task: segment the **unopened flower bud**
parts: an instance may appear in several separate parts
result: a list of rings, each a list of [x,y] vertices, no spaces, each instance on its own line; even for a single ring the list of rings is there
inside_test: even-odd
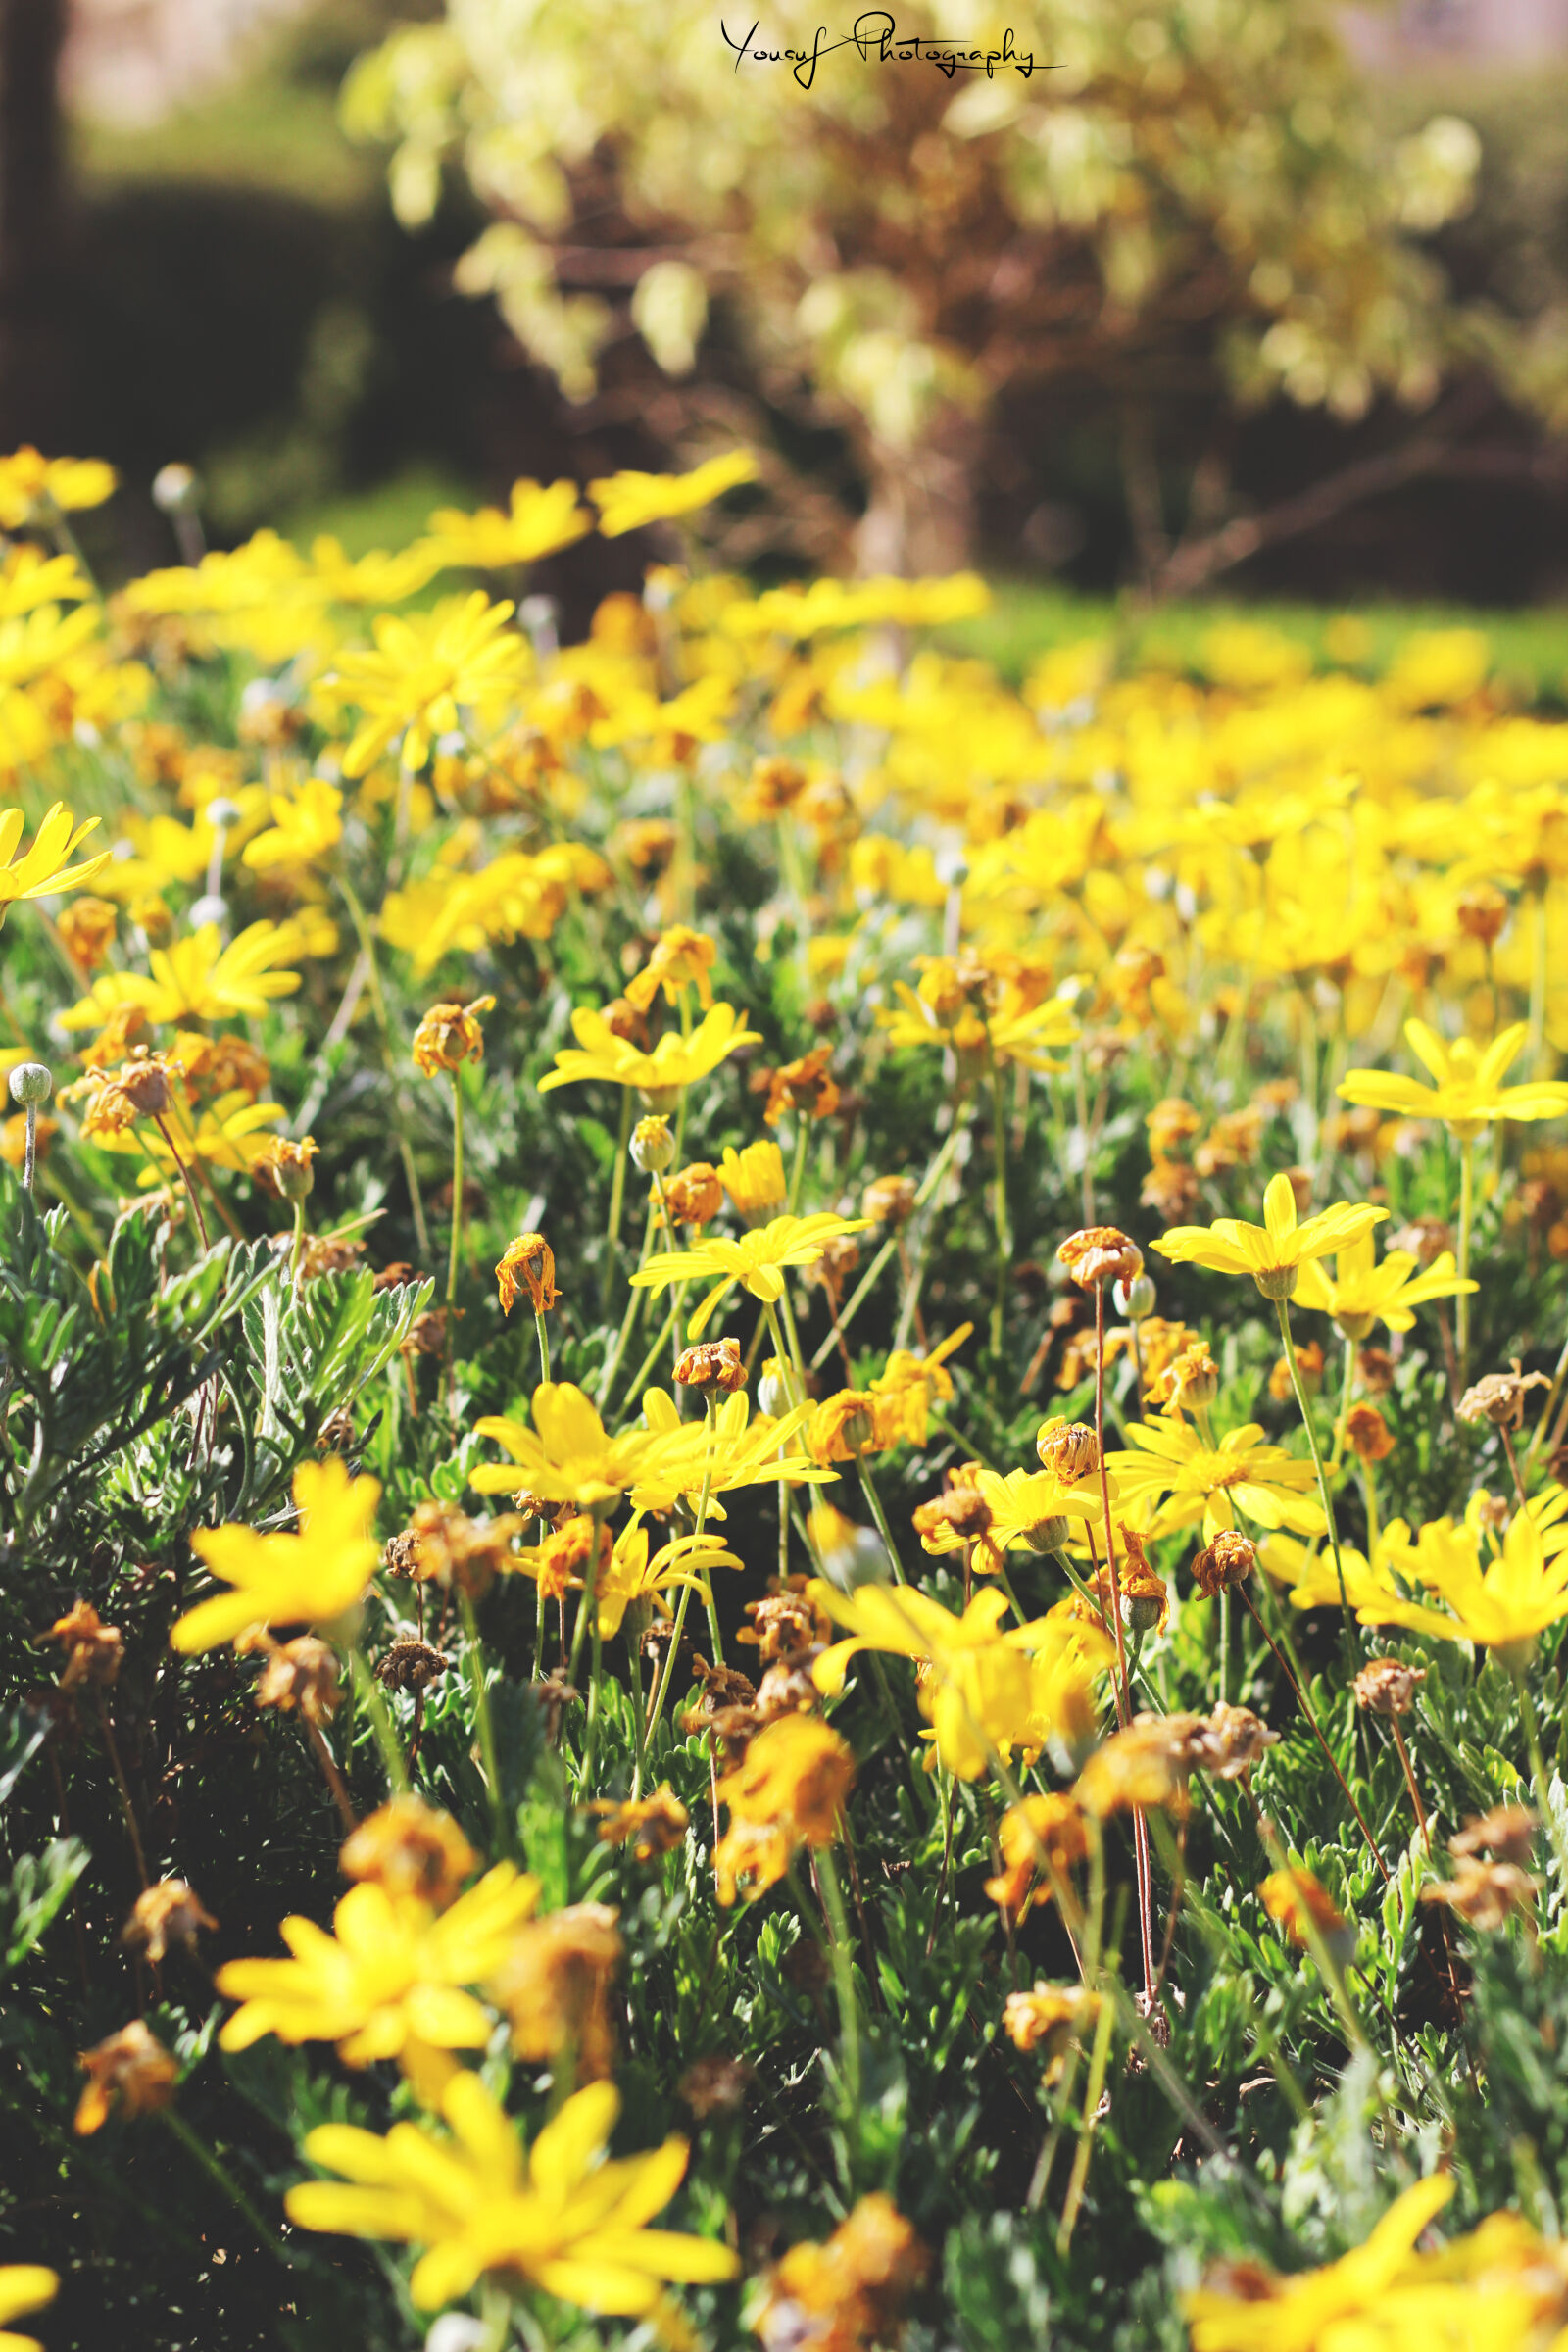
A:
[[[219,894],[205,894],[194,901],[189,910],[189,920],[193,930],[199,930],[210,924],[221,927],[226,924],[229,914],[228,903]]]
[[[777,1357],[768,1357],[763,1361],[757,1389],[757,1401],[760,1412],[775,1420],[789,1411],[793,1400],[789,1379],[785,1367]]]
[[[40,1104],[50,1099],[53,1087],[52,1073],[47,1066],[38,1062],[26,1061],[14,1065],[9,1076],[9,1090],[14,1101],[24,1106]]]
[[[672,1165],[675,1154],[675,1143],[667,1118],[662,1115],[649,1115],[639,1120],[634,1127],[629,1148],[634,1164],[642,1174],[662,1174]]]
[[[200,478],[188,464],[173,462],[163,466],[154,477],[151,487],[153,502],[163,513],[171,514],[191,512],[200,497]]]
[[[1156,1294],[1153,1282],[1147,1274],[1140,1274],[1129,1283],[1117,1282],[1112,1293],[1113,1302],[1117,1312],[1129,1323],[1140,1323],[1153,1313],[1156,1302]]]
[[[242,812],[238,804],[227,796],[218,795],[208,802],[203,812],[209,825],[216,831],[225,831],[231,828],[239,821]]]

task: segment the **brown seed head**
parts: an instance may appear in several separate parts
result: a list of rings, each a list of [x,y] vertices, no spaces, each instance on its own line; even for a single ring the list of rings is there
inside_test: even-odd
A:
[[[1550,1388],[1550,1383],[1544,1373],[1521,1374],[1519,1357],[1514,1357],[1509,1372],[1489,1374],[1466,1390],[1457,1408],[1459,1418],[1473,1425],[1485,1421],[1495,1427],[1515,1432],[1522,1425],[1526,1393],[1533,1388]]]
[[[520,2057],[536,2062],[574,2059],[577,2082],[599,2081],[611,2073],[614,2053],[609,1990],[623,1954],[617,1908],[587,1901],[525,1923],[516,1934],[505,1964],[487,1988],[511,2019],[514,2046]]]
[[[1354,1678],[1353,1689],[1357,1702],[1363,1709],[1390,1718],[1400,1717],[1411,1711],[1419,1685],[1426,1679],[1426,1669],[1414,1667],[1396,1658],[1389,1657],[1370,1661]]]
[[[403,1691],[420,1692],[449,1669],[451,1661],[432,1645],[416,1638],[403,1636],[394,1640],[374,1667],[375,1679],[390,1689]]]
[[[1253,1572],[1257,1557],[1255,1544],[1237,1530],[1220,1530],[1212,1543],[1200,1550],[1193,1563],[1192,1574],[1199,1591],[1208,1597],[1215,1597],[1223,1591],[1244,1585]]]
[[[1282,1736],[1269,1728],[1251,1709],[1220,1702],[1194,1736],[1195,1761],[1200,1768],[1214,1772],[1226,1780],[1236,1780],[1251,1769]]]
[[[1121,1230],[1111,1226],[1095,1226],[1070,1235],[1058,1248],[1056,1256],[1081,1288],[1090,1289],[1114,1282],[1129,1283],[1143,1271],[1143,1252]]]
[[[318,1725],[329,1718],[341,1700],[338,1658],[329,1645],[316,1637],[306,1634],[279,1645],[263,1628],[241,1639],[235,1647],[242,1652],[263,1650],[267,1661],[253,1692],[253,1702],[258,1709],[275,1709],[284,1713],[297,1710],[305,1721]]]

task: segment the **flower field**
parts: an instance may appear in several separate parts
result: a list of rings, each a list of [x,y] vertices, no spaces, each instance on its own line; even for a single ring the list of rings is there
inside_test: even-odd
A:
[[[704,568],[703,511],[752,471],[744,451],[683,475],[516,486],[507,509],[438,513],[412,546],[353,560],[332,540],[202,553],[179,480],[163,485],[191,560],[100,594],[75,533],[114,486],[106,466],[0,459],[0,2347],[665,2347],[996,2352],[1544,2352],[1568,2346],[1568,1717],[1559,1667],[1568,1603],[1568,678],[1523,689],[1474,629],[1412,631],[1391,650],[1346,613],[1314,645],[1234,618],[1162,660],[1114,631],[1038,646],[1018,687],[943,635],[986,610],[978,578],[757,585]],[[672,555],[566,647],[529,566],[577,539],[657,527]]]

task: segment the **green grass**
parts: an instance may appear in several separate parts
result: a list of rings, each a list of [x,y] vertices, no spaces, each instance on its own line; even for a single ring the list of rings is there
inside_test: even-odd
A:
[[[1568,686],[1568,612],[1557,608],[1495,612],[1458,605],[1371,602],[1351,608],[1288,601],[1197,600],[1154,610],[1141,610],[1131,601],[1078,594],[1057,584],[994,580],[991,612],[940,633],[948,650],[992,661],[1009,682],[1018,683],[1041,652],[1089,637],[1121,635],[1127,654],[1147,662],[1185,668],[1200,666],[1201,639],[1216,625],[1242,620],[1273,627],[1311,648],[1316,662],[1329,662],[1325,631],[1348,610],[1365,628],[1364,660],[1357,664],[1377,673],[1387,666],[1399,643],[1415,632],[1476,627],[1488,638],[1499,681],[1515,685],[1530,698],[1563,696]]]

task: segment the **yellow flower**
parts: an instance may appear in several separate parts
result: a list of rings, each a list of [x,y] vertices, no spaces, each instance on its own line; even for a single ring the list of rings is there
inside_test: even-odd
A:
[[[712,1235],[691,1250],[656,1255],[631,1279],[633,1287],[662,1289],[676,1283],[719,1279],[690,1318],[686,1329],[691,1340],[698,1339],[730,1288],[737,1282],[753,1297],[771,1305],[784,1295],[784,1268],[817,1263],[828,1241],[866,1229],[868,1221],[820,1212],[808,1217],[784,1215],[735,1241]]]
[[[0,2352],[43,2352],[36,2338],[13,2333],[4,2324],[12,2319],[42,2309],[54,2300],[60,2284],[58,2274],[51,2269],[35,2265],[0,2265]]]
[[[309,596],[313,591],[332,604],[388,606],[402,603],[426,585],[440,566],[430,541],[417,541],[398,554],[376,549],[351,561],[336,536],[320,535],[313,541],[311,551],[311,582],[299,592]]]
[[[475,2074],[455,2074],[440,2099],[448,2139],[402,2122],[383,2137],[343,2124],[318,2127],[303,2143],[307,2157],[344,2181],[301,2183],[286,2194],[285,2210],[296,2227],[426,2246],[412,2276],[415,2307],[428,2312],[467,2293],[488,2271],[522,2277],[545,2292],[594,2311],[635,2317],[658,2306],[662,2280],[712,2283],[736,2277],[740,2260],[718,2242],[644,2227],[670,2199],[686,2169],[687,2145],[677,2137],[641,2156],[606,2163],[604,2153],[619,2113],[619,2096],[609,2082],[594,2083],[570,2097],[525,2154],[515,2127]]]
[[[23,810],[14,808],[0,810],[0,923],[12,902],[42,897],[78,887],[93,877],[109,861],[107,852],[73,865],[69,862],[74,850],[99,823],[98,817],[87,818],[78,826],[72,814],[58,802],[52,805],[39,826],[30,850],[19,858],[16,855],[24,825]]]
[[[1411,1252],[1392,1250],[1378,1266],[1370,1230],[1336,1254],[1336,1271],[1332,1280],[1315,1259],[1300,1267],[1295,1303],[1333,1316],[1346,1339],[1364,1340],[1379,1319],[1396,1331],[1408,1331],[1414,1323],[1413,1308],[1420,1303],[1478,1291],[1476,1282],[1457,1279],[1452,1251],[1441,1251],[1425,1272],[1417,1272],[1420,1260]]]
[[[1376,2313],[1388,2291],[1419,2267],[1414,2243],[1454,2192],[1452,2178],[1439,2175],[1415,2184],[1396,2201],[1362,2245],[1339,2261],[1313,2271],[1281,2278],[1250,2263],[1237,2292],[1209,2286],[1183,2294],[1180,2301],[1191,2331],[1192,2352],[1331,2352],[1337,2341],[1394,2348],[1402,2340],[1379,2327]],[[1443,2335],[1431,2330],[1421,2340],[1441,2345]],[[1415,2338],[1401,2339],[1413,2349]]]
[[[717,1173],[735,1210],[749,1219],[785,1204],[787,1188],[780,1146],[767,1138],[750,1144],[737,1153],[733,1147],[726,1148]]]
[[[1414,1119],[1441,1119],[1458,1140],[1472,1140],[1496,1119],[1536,1120],[1562,1115],[1568,1108],[1568,1084],[1550,1081],[1504,1087],[1501,1080],[1527,1040],[1528,1024],[1522,1021],[1502,1030],[1483,1052],[1467,1037],[1447,1046],[1426,1023],[1413,1019],[1405,1023],[1405,1039],[1435,1083],[1429,1087],[1407,1078],[1373,1070],[1351,1070],[1337,1091],[1346,1102]]]
[[[719,1904],[730,1905],[739,1890],[747,1901],[754,1900],[783,1877],[799,1845],[824,1848],[841,1835],[842,1810],[856,1776],[853,1752],[840,1736],[821,1720],[791,1712],[767,1724],[752,1741],[743,1762],[717,1782],[716,1794],[729,1807],[730,1823],[713,1855]]]
[[[902,1009],[879,1010],[876,1017],[893,1048],[939,1046],[952,1049],[960,1060],[985,1054],[994,1063],[1015,1062],[1035,1071],[1058,1071],[1067,1065],[1053,1057],[1050,1049],[1068,1045],[1079,1035],[1079,1024],[1068,1006],[1055,997],[1031,1005],[1017,985],[1009,982],[1002,989],[996,1010],[982,1009],[966,999],[939,1008],[904,983],[893,984]]]
[[[432,569],[458,568],[486,571],[506,570],[535,562],[578,540],[593,528],[593,516],[577,503],[577,484],[563,478],[546,487],[529,478],[514,481],[507,510],[486,506],[471,514],[456,509],[440,509],[429,516],[430,536],[423,544],[432,559]]]
[[[466,710],[489,720],[516,698],[531,669],[531,652],[525,641],[507,629],[514,607],[509,602],[492,606],[481,590],[461,602],[409,617],[381,614],[372,625],[376,648],[346,653],[318,690],[329,705],[358,707],[363,718],[343,757],[343,773],[350,778],[362,776],[401,738],[403,767],[413,772],[425,766],[434,738],[464,727]]]
[[[960,1779],[973,1781],[986,1769],[993,1749],[1004,1752],[1015,1746],[1038,1747],[1077,1715],[1076,1693],[1085,1690],[1110,1651],[1094,1629],[1075,1626],[1054,1612],[999,1637],[998,1626],[1010,1603],[995,1586],[976,1592],[962,1616],[956,1618],[932,1597],[911,1589],[865,1584],[848,1595],[820,1579],[809,1582],[806,1596],[852,1635],[825,1650],[812,1665],[812,1680],[825,1697],[839,1694],[851,1657],[867,1647],[908,1657],[921,1669],[918,1695],[943,1765]],[[1044,1652],[1041,1674],[1030,1652]]]
[[[343,792],[321,779],[310,778],[295,792],[270,796],[271,828],[255,836],[243,849],[242,862],[254,870],[265,871],[279,867],[301,867],[315,862],[341,840]]]
[[[626,1609],[634,1601],[650,1598],[661,1602],[670,1589],[685,1586],[703,1594],[710,1590],[712,1569],[721,1566],[740,1571],[745,1563],[712,1536],[689,1534],[672,1539],[650,1556],[648,1530],[635,1523],[618,1536],[606,1568],[601,1571],[595,1592],[599,1635],[609,1641],[620,1632]]]
[[[710,1517],[725,1517],[717,1498],[722,1494],[764,1483],[818,1484],[832,1480],[837,1474],[795,1448],[795,1442],[813,1412],[807,1401],[776,1417],[752,1413],[750,1397],[742,1391],[725,1396],[710,1426],[703,1421],[683,1422],[669,1393],[652,1388],[643,1395],[644,1418],[649,1429],[669,1441],[669,1449],[640,1472],[633,1498],[639,1508],[667,1512],[682,1495],[694,1501],[707,1486]]]
[[[974,1474],[974,1482],[992,1516],[981,1546],[999,1551],[1022,1546],[1037,1552],[1055,1552],[1064,1546],[1072,1518],[1098,1526],[1102,1512],[1099,1480],[1090,1485],[1067,1486],[1050,1472],[1017,1470],[1004,1476],[981,1467]],[[940,1525],[922,1536],[922,1547],[933,1554],[963,1549],[965,1539],[957,1529]],[[1113,1479],[1109,1485],[1112,1501],[1119,1491]]]
[[[1365,1624],[1396,1624],[1443,1639],[1466,1641],[1526,1655],[1541,1632],[1568,1617],[1568,1550],[1559,1549],[1548,1559],[1541,1523],[1530,1511],[1518,1511],[1510,1521],[1500,1554],[1482,1566],[1482,1543],[1475,1525],[1445,1519],[1425,1524],[1413,1544],[1399,1522],[1385,1530],[1379,1559],[1407,1585],[1423,1585],[1446,1605],[1443,1610],[1398,1597],[1371,1601],[1356,1612]]]
[[[876,1415],[878,1444],[889,1446],[901,1437],[918,1447],[925,1446],[932,1400],[945,1403],[953,1398],[956,1387],[945,1363],[972,1335],[974,1324],[965,1322],[924,1355],[897,1348],[890,1352],[883,1373],[870,1381],[870,1392],[877,1400]]]
[[[1249,1423],[1227,1433],[1213,1448],[1205,1445],[1199,1431],[1185,1422],[1163,1415],[1126,1427],[1133,1448],[1107,1453],[1106,1467],[1115,1477],[1130,1525],[1139,1532],[1159,1537],[1201,1520],[1205,1544],[1222,1530],[1236,1527],[1235,1510],[1269,1530],[1284,1527],[1304,1535],[1322,1534],[1326,1525],[1320,1504],[1306,1494],[1315,1475],[1310,1461],[1299,1461],[1264,1440],[1262,1426]],[[1153,1507],[1159,1495],[1169,1496],[1161,1508]]]
[[[128,972],[104,973],[88,995],[60,1018],[68,1030],[101,1027],[122,1004],[137,1004],[151,1023],[188,1023],[264,1015],[269,1002],[299,989],[299,973],[273,968],[283,957],[300,954],[305,944],[298,925],[261,920],[249,926],[224,949],[218,924],[209,922],[171,949],[154,949],[149,956],[150,976]]]
[[[329,2039],[350,2066],[408,2055],[416,2067],[425,2051],[483,2048],[494,2027],[491,2013],[464,1987],[488,1981],[501,1970],[516,1932],[537,1905],[538,1883],[501,1862],[442,1912],[413,1895],[396,1896],[373,1879],[355,1885],[335,1906],[332,1936],[305,1917],[286,1917],[279,1931],[292,1958],[230,1961],[216,1977],[218,1990],[241,2003],[219,2036],[224,2050],[243,2050],[270,2034],[288,2044]]]
[[[574,1502],[586,1508],[612,1502],[645,1472],[657,1471],[672,1452],[671,1433],[647,1429],[626,1431],[613,1438],[607,1435],[597,1410],[581,1390],[569,1383],[541,1383],[532,1396],[533,1428],[507,1416],[485,1416],[475,1424],[477,1434],[503,1444],[516,1466],[481,1464],[471,1473],[469,1483],[478,1493],[512,1494],[526,1492],[547,1502]],[[701,1438],[703,1425],[696,1423],[673,1439],[674,1450],[689,1452],[693,1434]]]
[[[734,486],[757,479],[758,464],[752,452],[742,449],[720,456],[683,475],[658,475],[630,470],[589,482],[589,494],[599,510],[599,530],[606,537],[619,536],[659,521],[680,517],[703,508]]]
[[[203,1601],[174,1623],[171,1646],[184,1653],[208,1650],[259,1625],[330,1622],[360,1601],[379,1561],[372,1526],[381,1487],[373,1478],[352,1478],[341,1460],[331,1455],[322,1462],[303,1462],[294,1475],[292,1490],[302,1531],[259,1533],[248,1525],[229,1524],[192,1536],[192,1548],[214,1576],[236,1589]]]
[[[645,967],[626,984],[625,1000],[641,1012],[647,1013],[662,986],[667,1004],[676,1004],[683,987],[695,986],[701,1006],[708,1009],[713,1002],[709,974],[718,953],[713,938],[678,924],[665,930],[655,944]]]
[[[642,1052],[612,1031],[602,1012],[579,1006],[570,1017],[578,1048],[558,1051],[555,1069],[539,1081],[540,1092],[590,1079],[636,1087],[651,1097],[673,1096],[708,1075],[737,1048],[761,1043],[760,1035],[747,1029],[745,1014],[728,1005],[715,1003],[688,1039],[674,1032],[662,1037],[651,1053]]]
[[[118,483],[114,468],[103,461],[63,458],[48,460],[29,444],[0,460],[0,529],[17,530],[47,515],[49,509],[78,511],[99,506],[112,496]]]
[[[1261,1228],[1229,1217],[1216,1220],[1212,1227],[1174,1227],[1152,1247],[1175,1262],[1194,1263],[1213,1271],[1251,1275],[1262,1296],[1277,1301],[1294,1296],[1301,1264],[1348,1248],[1390,1213],[1381,1206],[1337,1202],[1298,1226],[1295,1191],[1284,1173],[1272,1177],[1264,1196],[1264,1224]]]

